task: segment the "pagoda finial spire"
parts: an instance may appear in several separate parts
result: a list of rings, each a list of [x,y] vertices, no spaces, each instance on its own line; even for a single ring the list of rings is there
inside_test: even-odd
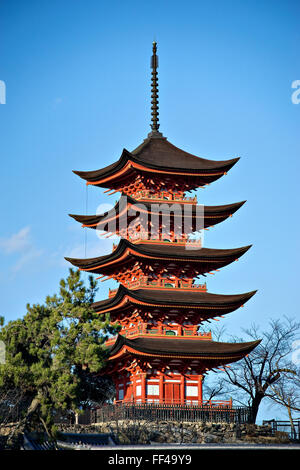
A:
[[[159,110],[158,102],[159,104],[158,95],[158,74],[157,70],[158,66],[158,57],[156,53],[157,51],[157,43],[154,39],[152,47],[153,54],[151,58],[151,70],[152,68],[151,77],[151,121],[152,121],[151,125],[152,132],[148,135],[152,136],[156,136],[160,137],[163,135],[158,131],[160,126],[159,122],[159,113],[158,108]]]

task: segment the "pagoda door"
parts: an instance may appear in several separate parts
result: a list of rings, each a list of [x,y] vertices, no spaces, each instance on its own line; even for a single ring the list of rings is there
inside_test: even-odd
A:
[[[164,392],[165,402],[168,403],[176,404],[180,403],[180,383],[175,383],[169,382],[171,383],[165,383],[164,386]]]
[[[124,401],[130,402],[135,400],[134,399],[133,388],[131,384],[129,384],[126,388],[125,392]]]

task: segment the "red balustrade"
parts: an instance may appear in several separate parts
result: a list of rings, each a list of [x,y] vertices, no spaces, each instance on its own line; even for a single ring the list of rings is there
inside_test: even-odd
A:
[[[149,328],[145,322],[142,325],[124,329],[120,331],[121,335],[129,338],[133,336],[140,335],[170,336],[170,331],[174,331],[177,330],[177,334],[172,335],[172,338],[176,337],[180,338],[187,336],[196,338],[200,340],[211,340],[212,338],[211,332],[197,332],[198,326],[191,325],[190,327],[187,327],[179,325],[171,326],[173,325],[163,325],[160,327]],[[117,337],[115,336],[107,340],[105,344],[108,346],[114,343]]]
[[[146,404],[152,403],[162,405],[188,405],[207,406],[212,408],[221,407],[232,408],[232,399],[226,400],[202,400],[202,401],[195,399],[191,399],[186,398],[177,400],[175,399],[170,400],[166,399],[152,398],[138,399],[134,400],[130,398],[131,399],[118,400],[114,400],[114,404]]]

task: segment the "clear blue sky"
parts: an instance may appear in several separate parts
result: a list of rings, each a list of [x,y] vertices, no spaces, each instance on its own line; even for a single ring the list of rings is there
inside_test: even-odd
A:
[[[258,293],[246,305],[223,320],[228,332],[238,334],[253,322],[265,327],[269,319],[290,315],[299,319],[299,145],[300,106],[292,103],[292,81],[300,79],[299,52],[300,35],[299,24],[300,4],[296,1],[185,1],[169,0],[157,2],[142,1],[51,0],[40,1],[2,0],[0,8],[0,79],[6,83],[6,105],[0,105],[1,137],[1,224],[0,245],[1,267],[1,313],[7,321],[24,315],[26,303],[42,302],[46,295],[56,292],[59,279],[67,275],[68,266],[63,259],[65,255],[84,257],[84,232],[80,225],[68,217],[67,213],[85,213],[86,193],[85,183],[72,173],[73,169],[82,170],[97,169],[118,160],[124,146],[130,151],[140,144],[150,130],[150,67],[151,44],[154,38],[158,41],[161,132],[175,145],[198,156],[219,160],[240,156],[241,160],[226,176],[198,193],[199,202],[209,205],[229,203],[247,199],[247,203],[230,219],[206,233],[205,246],[217,248],[228,248],[254,244],[246,255],[208,280],[209,291],[216,293],[240,293],[258,289]],[[87,255],[100,255],[110,250],[110,244],[99,241],[93,232],[87,234]],[[100,188],[89,188],[88,213],[94,213],[98,204],[115,201],[106,197]],[[102,283],[98,299],[106,298],[109,284]]]

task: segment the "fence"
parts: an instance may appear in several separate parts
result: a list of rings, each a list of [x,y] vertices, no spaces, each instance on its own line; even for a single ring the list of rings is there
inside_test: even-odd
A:
[[[134,420],[157,421],[216,422],[239,423],[241,424],[250,422],[251,418],[251,412],[249,408],[245,407],[213,406],[204,405],[200,406],[194,405],[182,405],[146,404],[123,404],[107,404],[93,412],[90,418],[96,423],[103,422],[107,422],[115,420]]]
[[[55,423],[64,424],[81,424],[90,425],[101,422],[107,422],[119,420],[124,420],[165,421],[193,422],[236,423],[242,424],[251,422],[251,412],[250,408],[244,407],[234,407],[226,405],[219,406],[215,404],[209,405],[197,405],[187,404],[177,405],[150,403],[133,404],[131,403],[118,403],[114,404],[106,404],[96,409],[88,409],[76,416],[73,412],[65,413],[54,412],[54,419]],[[278,422],[272,421],[263,423],[272,424],[272,429],[286,431],[280,428],[288,425],[289,422]],[[20,417],[18,413],[3,421],[10,422],[18,421]],[[298,421],[295,425],[297,431],[295,439],[299,439],[299,431],[300,425]]]
[[[300,420],[293,420],[293,426],[290,421],[279,421],[272,419],[274,420],[265,420],[263,421],[263,425],[270,425],[274,435],[276,431],[279,431],[288,433],[290,438],[294,440],[300,441]]]

